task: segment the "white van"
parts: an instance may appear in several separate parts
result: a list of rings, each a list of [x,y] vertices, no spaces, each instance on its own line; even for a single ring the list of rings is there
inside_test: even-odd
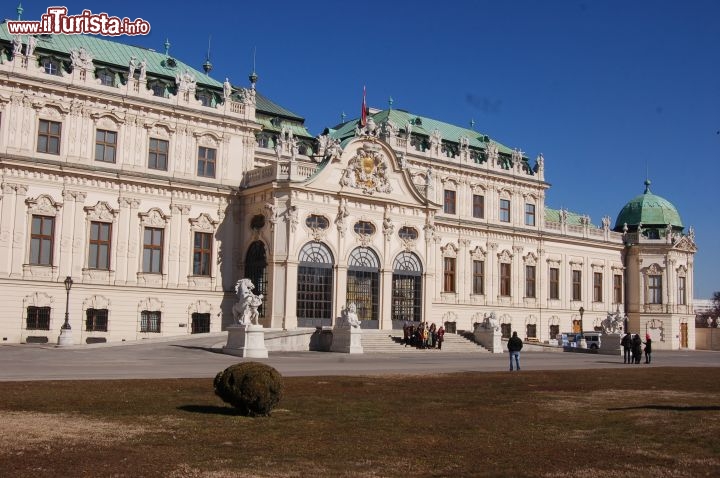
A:
[[[587,348],[595,350],[599,349],[601,345],[601,332],[583,332],[582,336],[586,340]]]

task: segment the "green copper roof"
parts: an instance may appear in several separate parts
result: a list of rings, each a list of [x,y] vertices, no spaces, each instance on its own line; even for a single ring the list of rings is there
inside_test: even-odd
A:
[[[618,216],[613,230],[622,231],[624,224],[627,224],[630,228],[635,227],[642,223],[643,227],[653,226],[658,227],[665,227],[669,224],[675,228],[681,229],[684,227],[679,214],[674,205],[665,199],[650,192],[650,181],[646,180],[645,183],[646,188],[644,193],[634,198],[623,207]]]
[[[138,65],[144,58],[147,62],[147,75],[175,78],[176,74],[182,74],[186,70],[194,75],[197,84],[222,89],[222,83],[175,58],[173,67],[165,54],[141,47],[128,45],[88,35],[59,35],[37,35],[36,54],[47,53],[58,53],[69,58],[71,50],[83,47],[92,55],[94,62],[127,70],[131,57],[135,57]],[[0,26],[0,40],[11,43],[12,38],[7,29],[7,25],[4,21]],[[23,43],[27,44],[27,35],[21,35]]]
[[[304,118],[303,118],[281,106],[278,105],[259,93],[260,92],[256,92],[256,110],[259,112],[265,113],[271,116],[279,116],[304,123]]]
[[[406,111],[394,109],[387,109],[369,115],[378,126],[387,120],[391,122],[399,129],[404,129],[408,123],[412,123],[412,133],[429,136],[437,129],[444,140],[458,143],[461,137],[468,138],[470,147],[484,149],[489,141],[489,137],[477,131],[454,125],[430,118],[413,114]],[[354,134],[359,119],[354,119],[331,128],[333,137],[344,139]],[[495,141],[499,152],[508,155],[512,154],[512,149]]]

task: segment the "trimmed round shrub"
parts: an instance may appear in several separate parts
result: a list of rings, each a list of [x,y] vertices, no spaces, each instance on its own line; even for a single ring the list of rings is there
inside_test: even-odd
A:
[[[282,377],[278,371],[272,367],[258,362],[246,362],[233,365],[218,373],[214,380],[215,393],[225,402],[236,408],[240,414],[247,416],[268,416],[273,408],[278,404],[282,397],[283,391]]]

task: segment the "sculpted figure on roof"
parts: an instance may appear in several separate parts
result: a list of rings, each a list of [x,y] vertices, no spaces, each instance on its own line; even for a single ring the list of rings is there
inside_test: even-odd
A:
[[[140,72],[139,79],[141,81],[145,81],[146,79],[147,62],[145,58],[140,62],[139,67]]]
[[[80,48],[71,50],[71,57],[73,69],[85,69],[87,70],[92,69],[92,54],[83,47],[78,47]]]
[[[128,78],[129,79],[134,78],[135,72],[137,68],[137,61],[135,57],[131,56],[129,61]]]
[[[36,47],[37,41],[35,37],[31,35],[28,38],[28,42],[26,46],[26,56],[32,56],[34,53]]]
[[[226,101],[227,100],[229,99],[232,91],[232,88],[228,78],[226,77],[225,81],[223,83],[223,97]]]
[[[319,156],[318,160],[335,160],[339,158],[342,153],[342,148],[338,139],[332,138],[328,135],[321,135],[317,137],[318,143],[318,150]]]
[[[16,34],[13,38],[12,42],[13,46],[13,55],[14,57],[18,57],[21,53],[22,47],[22,41],[20,36]]]

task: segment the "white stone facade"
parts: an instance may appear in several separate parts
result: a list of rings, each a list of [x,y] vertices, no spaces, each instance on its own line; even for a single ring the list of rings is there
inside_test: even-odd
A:
[[[270,149],[256,143],[262,126],[256,119],[254,89],[247,89],[239,101],[222,92],[223,102],[208,107],[195,98],[195,80],[190,73],[177,74],[177,95],[153,96],[144,73],[130,76],[125,84],[106,86],[97,80],[87,53],[71,74],[48,75],[33,58],[20,54],[0,64],[0,301],[0,337],[4,342],[55,341],[64,319],[66,292],[62,282],[68,275],[75,281],[68,298],[74,342],[117,341],[225,330],[231,323],[235,281],[249,275],[248,254],[254,243],[265,251],[262,288],[265,299],[262,323],[267,328],[288,330],[303,326],[332,325],[346,304],[364,297],[366,325],[382,329],[398,328],[403,320],[419,320],[467,331],[493,311],[504,328],[532,341],[547,342],[553,334],[597,327],[610,311],[627,310],[631,332],[651,333],[656,349],[695,348],[692,307],[694,242],[686,236],[677,241],[642,240],[628,247],[628,234],[611,231],[608,219],[598,228],[587,217],[571,224],[563,211],[557,220],[546,220],[544,160],[540,155],[531,171],[520,150],[501,156],[496,145],[488,143],[485,161],[476,161],[462,137],[456,150],[447,149],[439,130],[432,133],[422,149],[413,143],[409,130],[386,123],[362,130],[341,145],[323,138],[318,156],[300,154],[291,134]],[[648,301],[648,274],[663,276],[660,303]],[[157,158],[158,144],[166,145],[165,168],[149,167]],[[97,156],[114,147],[113,161]],[[106,317],[89,317],[87,311],[106,311]],[[99,250],[107,252],[107,262],[98,264]],[[409,274],[396,274],[407,260]]]

